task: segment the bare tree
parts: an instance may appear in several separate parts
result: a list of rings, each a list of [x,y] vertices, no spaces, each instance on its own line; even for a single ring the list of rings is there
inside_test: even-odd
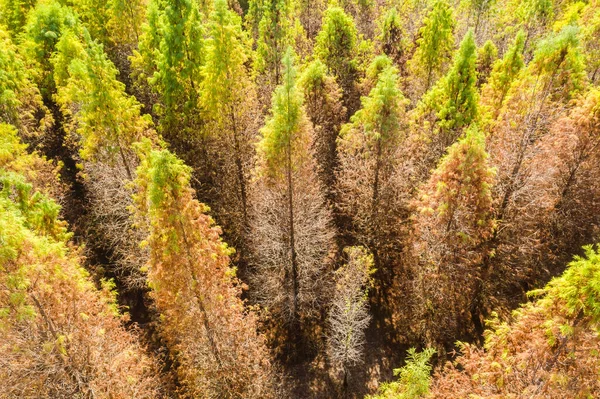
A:
[[[341,371],[343,380],[343,389],[345,393],[348,386],[348,380],[351,368],[363,362],[365,339],[365,331],[371,320],[368,303],[368,291],[372,284],[371,275],[374,271],[373,266],[373,256],[364,247],[348,247],[343,251],[347,257],[347,263],[335,272],[336,278],[336,285],[332,303],[329,311],[327,345],[328,356],[337,369]]]

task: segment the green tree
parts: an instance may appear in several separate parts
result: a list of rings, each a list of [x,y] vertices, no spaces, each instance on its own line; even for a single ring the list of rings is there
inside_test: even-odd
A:
[[[422,92],[428,90],[431,86],[444,72],[451,59],[454,46],[454,31],[456,23],[454,17],[452,9],[449,5],[446,0],[437,0],[423,22],[423,26],[419,29],[419,37],[416,50],[412,58],[409,62],[409,67],[415,77],[422,80],[424,89]]]
[[[382,384],[377,395],[373,396],[368,396],[367,399],[417,399],[425,397],[430,393],[432,367],[430,361],[431,357],[435,354],[435,349],[428,348],[418,353],[414,347],[407,351],[406,363],[403,367],[394,370],[394,375],[399,377],[398,381]]]
[[[492,69],[493,64],[497,60],[498,56],[498,50],[494,43],[491,40],[487,40],[482,47],[477,49],[477,66],[476,70],[477,74],[477,86],[479,87],[487,81]]]
[[[379,34],[377,38],[381,51],[392,59],[398,68],[403,72],[406,59],[407,49],[408,45],[405,30],[403,26],[401,18],[396,7],[393,7],[388,10],[382,15],[379,28]]]
[[[213,132],[214,140],[219,143],[216,156],[222,166],[216,179],[219,193],[215,206],[220,221],[226,229],[227,236],[239,250],[244,250],[242,237],[248,230],[248,187],[254,151],[256,122],[255,117],[258,112],[255,86],[246,65],[248,61],[250,50],[249,39],[241,27],[241,18],[228,8],[226,0],[216,0],[213,13],[211,15],[206,46],[206,62],[202,69],[201,103],[210,121],[209,131]]]
[[[281,83],[282,73],[281,69],[282,61],[286,48],[293,43],[290,36],[291,20],[291,6],[288,0],[267,0],[262,8],[262,16],[259,24],[258,33],[255,68],[258,73],[266,75],[266,84],[270,87],[275,87]]]
[[[27,15],[30,9],[36,5],[36,0],[2,0],[0,3],[0,23],[6,26],[11,36],[16,37],[22,30],[27,20]]]
[[[455,57],[453,65],[444,78],[440,79],[436,85],[426,94],[416,109],[414,116],[417,129],[421,129],[424,136],[432,142],[428,145],[428,156],[432,156],[432,161],[429,167],[436,163],[446,150],[460,135],[463,130],[478,118],[477,102],[478,102],[476,66],[477,55],[473,32],[469,31],[461,43],[460,48]]]
[[[388,284],[392,281],[393,271],[391,265],[399,252],[398,246],[401,225],[400,220],[403,216],[406,197],[399,193],[399,181],[396,177],[399,172],[399,155],[400,146],[405,137],[404,133],[407,123],[405,107],[407,103],[399,88],[399,78],[396,68],[388,67],[379,76],[377,84],[371,91],[368,97],[363,97],[361,109],[351,118],[351,122],[343,126],[338,141],[340,164],[338,180],[339,204],[340,211],[351,220],[352,233],[358,241],[364,243],[373,254],[380,282]]]
[[[10,38],[7,32],[0,27],[0,45],[3,50],[0,54],[0,122],[16,126],[23,137],[30,139],[34,138],[38,139],[52,124],[52,117],[44,105],[39,91],[36,85],[32,82],[30,74],[27,70],[24,62],[18,51],[17,47]]]
[[[348,115],[352,115],[358,106],[358,94],[355,86],[357,75],[357,67],[356,58],[358,50],[358,45],[357,30],[353,19],[342,8],[332,5],[327,9],[323,18],[323,22],[321,30],[317,36],[314,51],[314,55],[324,63],[327,67],[329,72],[334,76],[344,92],[344,104],[348,110]]]
[[[492,113],[491,117],[495,119],[498,115],[501,107],[512,84],[524,66],[523,54],[525,38],[524,31],[519,31],[513,44],[506,53],[503,58],[494,62],[490,76],[486,84],[481,88],[481,100],[484,110]]]
[[[204,62],[204,43],[203,39],[204,31],[201,22],[197,3],[192,0],[177,0],[165,4],[160,17],[161,39],[158,52],[153,52],[153,56],[157,58],[157,69],[151,79],[151,84],[155,86],[161,100],[158,106],[157,112],[160,117],[160,130],[166,137],[181,140],[189,136],[197,135],[201,124],[199,108],[199,86],[201,79],[201,67]]]
[[[261,130],[261,140],[258,145],[257,177],[254,187],[254,205],[251,232],[255,273],[253,277],[254,294],[260,303],[268,308],[282,328],[288,332],[289,343],[295,343],[302,333],[309,335],[301,322],[314,319],[325,302],[328,283],[329,256],[332,250],[334,233],[331,227],[331,217],[318,183],[315,163],[310,150],[313,139],[311,125],[305,114],[302,94],[296,83],[296,70],[293,64],[293,52],[289,47],[283,60],[284,68],[282,84],[274,91],[271,115]]]
[[[135,201],[138,218],[148,226],[149,235],[144,242],[149,246],[148,281],[156,307],[161,315],[161,333],[177,363],[177,373],[185,395],[191,397],[273,398],[271,382],[272,374],[267,350],[262,336],[257,334],[257,320],[254,312],[248,312],[240,298],[241,286],[229,264],[229,256],[233,251],[220,239],[220,230],[206,214],[207,207],[193,198],[193,191],[190,187],[190,168],[169,151],[153,148],[148,140],[138,146],[141,159],[137,172]]]
[[[317,162],[319,175],[321,183],[326,192],[327,198],[332,202],[335,196],[335,172],[338,166],[337,147],[337,138],[342,125],[346,119],[346,110],[342,103],[342,92],[334,77],[328,74],[326,66],[318,59],[306,66],[298,82],[304,94],[306,112],[313,126],[314,134],[314,155]]]
[[[54,83],[53,71],[50,59],[63,32],[70,29],[79,29],[79,21],[70,8],[62,5],[56,1],[51,1],[38,2],[35,8],[31,10],[20,41],[20,47],[27,66],[30,70],[34,81],[39,87],[44,99],[50,100],[56,89]]]

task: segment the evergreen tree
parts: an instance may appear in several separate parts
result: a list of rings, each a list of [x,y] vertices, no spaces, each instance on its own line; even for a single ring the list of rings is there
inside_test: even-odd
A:
[[[357,30],[354,21],[351,16],[347,15],[342,8],[335,6],[330,6],[325,13],[321,30],[317,36],[314,52],[315,56],[323,62],[327,67],[329,72],[334,76],[344,92],[344,104],[348,111],[348,116],[352,115],[357,109],[359,100],[355,85],[357,76],[357,65],[356,60],[358,48]]]
[[[27,21],[27,15],[30,9],[36,5],[36,0],[2,0],[0,3],[0,23],[6,27],[11,36],[16,37],[22,30]]]
[[[445,0],[437,0],[423,22],[423,26],[419,29],[419,37],[416,50],[412,58],[409,62],[409,66],[414,76],[422,80],[424,89],[422,92],[428,90],[431,86],[444,72],[451,59],[454,46],[454,35],[455,21],[452,10]]]
[[[320,60],[316,60],[306,66],[299,80],[299,84],[304,94],[306,112],[313,126],[314,134],[313,148],[321,184],[325,190],[327,198],[332,202],[335,196],[335,171],[338,167],[337,146],[337,139],[341,126],[346,119],[346,110],[342,103],[342,92],[333,77],[327,74],[326,67]]]
[[[30,70],[34,81],[38,86],[44,99],[50,100],[52,95],[55,91],[53,71],[50,59],[63,32],[70,29],[79,29],[79,21],[70,9],[54,0],[38,2],[35,8],[31,10],[20,41],[20,46],[27,66]]]
[[[494,43],[490,39],[484,43],[484,44],[477,52],[477,66],[476,70],[477,74],[477,86],[479,87],[487,81],[492,69],[492,66],[498,57],[498,50]]]
[[[219,193],[215,208],[218,215],[226,230],[227,235],[238,250],[245,251],[243,237],[248,227],[248,185],[254,152],[257,105],[255,88],[246,66],[248,60],[249,46],[248,38],[242,30],[240,17],[228,9],[226,0],[217,0],[210,20],[209,35],[206,46],[206,62],[202,70],[201,102],[211,123],[209,129],[218,145],[215,163],[219,162],[222,166],[216,179]]]
[[[161,39],[158,52],[153,52],[153,57],[156,57],[157,69],[151,79],[151,83],[156,89],[162,101],[158,104],[157,112],[160,116],[160,128],[165,137],[177,140],[184,140],[189,136],[197,136],[201,123],[199,109],[199,86],[201,78],[200,71],[204,61],[203,29],[197,3],[192,0],[178,0],[165,4],[160,17]]]
[[[272,114],[261,131],[261,140],[258,146],[258,160],[254,190],[254,206],[251,233],[254,272],[254,295],[273,315],[281,327],[287,328],[292,343],[300,337],[300,333],[309,334],[302,322],[314,319],[326,301],[329,267],[329,257],[332,252],[334,233],[331,227],[331,217],[318,184],[315,164],[310,149],[313,139],[311,126],[305,114],[302,95],[296,83],[296,70],[293,64],[292,50],[288,48],[284,61],[283,83],[276,90],[273,96]]]
[[[381,48],[381,51],[392,59],[401,72],[404,70],[404,65],[406,61],[407,46],[406,39],[406,33],[403,27],[401,18],[396,7],[393,7],[386,11],[382,16],[379,29],[379,33],[377,40]]]
[[[255,65],[254,67],[258,74],[264,76],[264,84],[267,89],[266,95],[268,96],[274,88],[281,83],[282,75],[281,67],[284,54],[287,47],[293,44],[293,39],[291,35],[292,19],[292,12],[291,5],[289,0],[265,0],[261,10],[261,18],[258,27],[258,34]]]
[[[161,314],[160,331],[177,363],[177,374],[186,397],[273,398],[270,365],[263,337],[256,333],[257,323],[255,314],[246,310],[241,299],[241,286],[229,264],[229,256],[232,252],[220,238],[220,230],[206,214],[208,208],[193,198],[193,191],[190,187],[190,168],[167,150],[153,149],[150,142],[146,140],[139,148],[141,162],[137,172],[135,201],[139,219],[148,226],[149,236],[144,242],[149,246],[148,281],[156,308]]]
[[[0,27],[0,46],[3,50],[0,54],[0,122],[10,124],[18,127],[22,137],[38,139],[52,124],[52,118],[44,104],[38,89],[31,79],[30,73],[26,70],[24,61],[17,51],[17,47],[10,38],[7,32]]]
[[[466,132],[465,136],[449,148],[448,152],[423,188],[417,207],[419,213],[416,219],[414,253],[418,260],[418,281],[422,291],[421,307],[424,324],[422,332],[429,345],[447,344],[473,333],[473,319],[480,315],[470,315],[471,306],[476,295],[476,283],[482,276],[481,261],[485,251],[479,246],[491,237],[495,225],[492,206],[492,188],[495,172],[490,166],[485,148],[485,136],[473,125]]]
[[[338,181],[340,211],[352,222],[352,235],[373,253],[380,280],[385,284],[391,284],[393,263],[400,250],[398,246],[401,227],[400,221],[404,215],[404,196],[399,193],[400,182],[398,178],[400,164],[398,155],[406,127],[405,100],[398,86],[398,75],[395,67],[389,67],[379,75],[378,83],[371,91],[368,97],[363,97],[362,107],[352,118],[350,123],[343,126],[338,143],[340,166]]]
[[[513,44],[506,53],[503,58],[494,62],[488,82],[481,89],[482,94],[481,99],[484,110],[492,112],[492,118],[496,118],[509,90],[511,85],[524,65],[523,54],[525,35],[521,30],[517,35]]]
[[[453,65],[445,77],[438,82],[423,98],[414,113],[413,118],[414,128],[420,130],[420,134],[428,139],[427,154],[421,154],[424,158],[431,157],[430,161],[426,161],[426,166],[425,174],[434,165],[444,153],[447,147],[451,145],[468,125],[477,120],[478,114],[477,106],[478,96],[476,85],[477,78],[476,73],[476,48],[472,31],[469,31],[461,43],[460,48],[455,57]]]

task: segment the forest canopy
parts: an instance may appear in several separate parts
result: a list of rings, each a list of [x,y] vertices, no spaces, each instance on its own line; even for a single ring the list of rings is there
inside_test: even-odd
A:
[[[0,0],[0,398],[465,398],[600,398],[600,0],[549,0]]]

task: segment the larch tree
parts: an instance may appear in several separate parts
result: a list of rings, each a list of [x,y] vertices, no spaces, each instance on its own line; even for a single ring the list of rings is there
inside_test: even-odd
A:
[[[403,26],[401,17],[396,7],[393,7],[386,11],[382,16],[379,25],[379,33],[376,39],[382,52],[392,59],[402,74],[405,72],[405,64],[407,60],[408,48],[407,35]]]
[[[30,9],[31,9],[35,6],[36,2],[35,0],[2,0],[0,3],[0,23],[5,26],[7,30],[13,38],[23,31],[22,30],[27,21],[27,15]]]
[[[477,104],[478,100],[476,68],[476,47],[472,31],[469,31],[462,41],[451,68],[446,75],[429,91],[425,95],[414,111],[412,116],[413,130],[425,140],[425,153],[420,153],[416,155],[421,163],[421,171],[424,175],[428,175],[430,168],[434,167],[449,146],[453,144],[467,126],[478,119],[478,111]]]
[[[198,146],[194,144],[198,141],[204,122],[199,104],[200,96],[201,68],[205,59],[204,40],[204,32],[198,2],[191,0],[177,0],[169,3],[155,0],[148,3],[148,24],[144,29],[140,39],[139,51],[134,53],[132,62],[137,78],[143,83],[145,78],[158,97],[153,109],[159,119],[159,132],[183,155],[191,159],[191,154]]]
[[[293,38],[290,31],[292,24],[292,3],[288,0],[265,0],[261,10],[261,18],[258,27],[258,34],[255,63],[254,68],[261,78],[259,83],[265,88],[264,97],[268,98],[276,86],[280,84],[283,75],[281,67],[283,58],[287,47],[293,44]]]
[[[423,22],[423,26],[419,29],[419,37],[417,41],[417,47],[413,56],[409,62],[409,67],[414,77],[421,81],[422,89],[415,93],[417,97],[430,88],[440,76],[442,76],[451,60],[454,47],[454,29],[456,24],[452,10],[446,0],[437,0]]]
[[[17,51],[17,47],[13,42],[6,31],[0,27],[0,45],[3,50],[0,54],[0,122],[10,124],[18,128],[22,137],[37,143],[44,140],[44,133],[53,125],[53,119],[49,111],[43,103],[38,87],[32,81],[30,72],[26,71],[24,59]]]
[[[487,81],[489,77],[494,63],[498,57],[498,50],[495,44],[491,40],[487,40],[482,47],[477,49],[477,66],[476,70],[477,74],[477,86],[479,87]]]
[[[325,12],[321,29],[317,36],[314,51],[315,57],[319,59],[327,66],[329,73],[333,75],[344,92],[343,102],[348,111],[348,117],[354,113],[359,105],[359,98],[356,86],[356,82],[358,74],[356,59],[358,48],[358,42],[357,31],[354,20],[339,7],[335,6],[330,6]]]
[[[206,213],[208,208],[194,198],[190,183],[190,168],[166,149],[153,149],[151,141],[145,140],[138,147],[141,160],[137,172],[135,201],[138,223],[146,224],[149,234],[143,244],[149,246],[150,258],[147,265],[150,294],[160,315],[160,332],[177,364],[178,379],[181,384],[183,397],[226,398],[269,398],[274,396],[271,367],[263,337],[257,333],[257,320],[255,314],[247,309],[240,298],[242,286],[235,276],[235,269],[231,268],[229,257],[232,251],[220,238],[220,230]]]
[[[225,229],[226,236],[238,250],[245,252],[243,236],[247,233],[249,222],[248,188],[254,155],[255,134],[257,127],[257,117],[259,113],[255,87],[246,64],[249,58],[249,39],[241,27],[241,18],[228,8],[226,0],[217,0],[210,20],[206,45],[206,60],[202,70],[201,103],[207,114],[209,135],[213,136],[216,148],[214,154],[215,162],[221,165],[215,181],[219,195],[213,207]]]
[[[485,116],[494,119],[498,116],[505,99],[511,86],[524,66],[523,54],[525,38],[524,31],[519,31],[512,46],[508,49],[503,58],[495,61],[492,67],[488,81],[481,87],[481,97],[482,113],[492,113]]]
[[[306,113],[313,125],[314,135],[313,148],[321,184],[329,201],[333,201],[335,194],[335,172],[338,166],[337,147],[337,139],[342,125],[346,119],[346,110],[342,103],[342,92],[334,77],[328,74],[325,65],[318,59],[306,66],[299,80],[299,84],[304,94]]]
[[[253,292],[258,302],[268,309],[279,326],[289,333],[291,343],[297,343],[302,334],[308,337],[309,333],[303,326],[318,316],[327,300],[334,233],[331,223],[331,215],[319,186],[316,164],[311,151],[313,131],[304,109],[302,93],[297,85],[292,51],[289,47],[283,62],[284,70],[282,83],[273,94],[272,112],[261,132],[261,139],[258,145],[258,157],[253,195],[253,213],[251,223],[251,244],[253,248],[252,265],[255,271],[253,278]]]
[[[374,255],[375,266],[378,270],[379,283],[390,285],[394,273],[392,269],[394,261],[401,249],[398,245],[405,214],[406,196],[401,189],[400,172],[400,157],[401,145],[406,136],[407,120],[405,108],[407,103],[399,88],[398,73],[394,67],[389,67],[379,75],[377,84],[371,91],[368,97],[363,97],[361,109],[351,118],[351,122],[343,126],[338,142],[340,165],[338,178],[339,202],[340,212],[350,220],[351,232],[345,232],[354,236],[360,245],[367,247]]]
[[[62,5],[58,1],[51,0],[38,3],[30,12],[20,40],[20,46],[26,65],[30,71],[33,81],[37,84],[44,99],[49,101],[56,90],[54,82],[53,70],[50,59],[64,30],[75,29],[80,29],[80,23],[70,8]]]
[[[368,292],[373,283],[371,276],[374,271],[373,266],[373,257],[364,247],[347,247],[344,251],[346,262],[342,267],[335,271],[335,288],[328,316],[327,351],[329,359],[338,369],[342,377],[342,389],[345,394],[348,388],[350,375],[354,366],[364,363],[365,332],[371,320],[368,303]]]
[[[0,124],[0,237],[0,280],[3,288],[0,297],[1,320],[0,345],[4,366],[0,372],[0,388],[6,397],[124,397],[155,398],[163,396],[157,361],[147,354],[135,329],[125,327],[126,316],[119,313],[113,282],[103,280],[101,289],[97,289],[81,262],[81,252],[69,241],[72,235],[67,231],[66,223],[58,218],[60,206],[39,187],[56,185],[58,181],[56,174],[43,172],[45,161],[35,154],[29,154],[17,138],[15,129],[8,125]],[[23,175],[31,176],[34,180],[30,183]]]
[[[584,88],[586,78],[578,40],[578,29],[573,26],[567,26],[558,33],[552,35],[540,43],[534,58],[521,73],[510,89],[501,112],[487,140],[492,163],[498,170],[498,180],[494,190],[495,210],[498,227],[489,245],[494,248],[495,256],[487,258],[485,267],[497,275],[490,280],[497,286],[488,288],[488,292],[515,291],[521,290],[544,273],[547,266],[539,261],[539,255],[547,245],[553,245],[542,226],[547,223],[552,207],[552,197],[537,191],[536,174],[532,174],[532,159],[539,152],[541,140],[546,136],[550,127],[572,103],[572,99]],[[506,298],[503,294],[498,297]]]
[[[480,322],[479,316],[470,312],[476,295],[477,281],[483,277],[481,264],[485,248],[481,246],[491,237],[495,226],[492,195],[495,172],[490,164],[485,147],[485,136],[476,126],[471,126],[459,141],[452,145],[428,181],[423,187],[416,205],[418,213],[415,217],[414,253],[417,281],[422,297],[420,301],[423,337],[428,344],[443,349],[443,345],[452,344],[458,339],[463,339],[474,333],[473,328]]]
[[[77,159],[81,161],[83,181],[90,204],[89,208],[88,233],[108,254],[114,265],[111,270],[128,289],[145,289],[145,277],[140,269],[148,255],[136,245],[141,233],[131,227],[130,213],[128,209],[131,204],[131,194],[127,186],[133,179],[138,160],[130,145],[144,137],[157,138],[150,119],[140,115],[140,105],[133,97],[126,94],[124,85],[116,79],[117,70],[103,51],[103,47],[89,37],[86,29],[79,34],[66,30],[57,44],[52,60],[57,91],[54,97],[65,119],[64,127],[68,142],[79,151]]]

